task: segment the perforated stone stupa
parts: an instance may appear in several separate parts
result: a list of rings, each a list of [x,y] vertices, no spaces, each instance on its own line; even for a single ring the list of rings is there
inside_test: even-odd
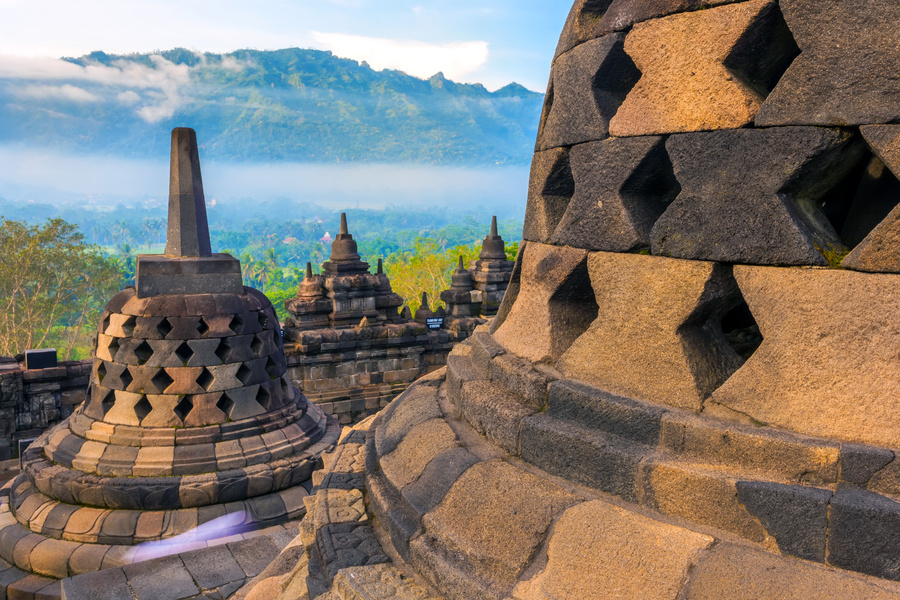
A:
[[[306,549],[288,569],[273,567],[246,598],[295,598],[301,586],[312,598],[354,598],[727,600],[900,599],[900,349],[898,221],[900,217],[900,4],[895,0],[577,0],[565,25],[553,65],[532,166],[523,244],[509,289],[494,321],[451,352],[446,369],[417,382],[382,412],[345,437],[326,462],[300,536]],[[342,555],[332,550],[346,543],[360,550]]]
[[[111,299],[100,319],[89,397],[69,419],[45,433],[23,455],[23,473],[8,485],[0,513],[0,565],[10,598],[45,588],[41,597],[60,594],[52,579],[121,566],[181,550],[147,543],[183,534],[230,514],[229,526],[195,538],[189,548],[205,547],[208,540],[272,526],[304,515],[304,487],[324,450],[335,445],[341,426],[308,402],[286,376],[280,328],[274,309],[262,292],[242,286],[239,262],[229,255],[211,253],[195,132],[184,128],[173,130],[168,232],[165,256],[138,256],[136,284]]]

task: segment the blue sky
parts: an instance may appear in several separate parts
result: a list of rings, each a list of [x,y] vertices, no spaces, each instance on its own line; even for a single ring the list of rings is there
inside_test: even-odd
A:
[[[536,91],[544,92],[554,47],[571,3],[565,0],[319,0],[312,1],[258,0],[254,2],[227,0],[159,0],[148,2],[121,0],[90,0],[78,2],[54,0],[0,0],[0,77],[25,76],[32,70],[38,78],[54,69],[46,59],[81,55],[96,49],[113,53],[146,52],[180,46],[202,51],[223,52],[242,48],[275,49],[293,46],[328,49],[340,56],[368,61],[373,68],[397,68],[422,78],[442,70],[449,79],[483,83],[492,90],[514,80]]]

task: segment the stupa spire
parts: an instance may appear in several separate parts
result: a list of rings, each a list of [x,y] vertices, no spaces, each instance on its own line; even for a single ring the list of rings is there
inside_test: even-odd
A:
[[[165,254],[172,257],[211,257],[211,247],[196,135],[195,130],[188,128],[176,128],[172,132],[171,145],[168,221]]]

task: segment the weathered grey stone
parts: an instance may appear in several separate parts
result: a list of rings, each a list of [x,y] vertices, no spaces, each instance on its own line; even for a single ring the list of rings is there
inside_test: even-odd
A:
[[[172,132],[170,162],[169,212],[166,249],[165,254],[174,257],[211,257],[211,250],[196,134],[194,130],[189,128],[175,128]]]
[[[451,488],[443,502],[424,517],[425,533],[414,540],[409,547],[413,564],[420,564],[424,561],[438,560],[449,566],[448,572],[436,570],[431,573],[442,584],[453,583],[450,594],[466,598],[497,597],[508,589],[518,577],[541,541],[554,515],[576,502],[578,498],[554,484],[499,460],[495,460],[471,466]],[[454,569],[470,574],[467,581],[445,581],[444,577],[451,577]],[[516,543],[511,545],[506,534],[511,531],[516,531]]]
[[[858,489],[839,489],[832,498],[829,519],[828,562],[838,567],[894,580],[900,580],[900,567],[896,559],[900,550],[900,504],[883,496]]]
[[[652,404],[642,403],[626,398],[610,394],[602,390],[567,380],[551,383],[549,390],[549,414],[552,418],[574,422],[579,425],[604,431],[651,446],[655,446],[660,436],[660,422],[667,409]]]
[[[661,137],[645,136],[636,138],[613,139],[579,145],[571,149],[569,161],[575,184],[574,195],[568,203],[564,215],[550,237],[550,243],[592,250],[625,252],[649,247],[651,228],[680,190]]]
[[[543,245],[531,242],[526,248],[522,260],[522,286],[516,301],[503,324],[495,331],[494,338],[508,350],[533,362],[557,359],[587,327],[596,314],[596,308],[590,290],[586,265],[587,251]]]
[[[409,484],[417,480],[430,461],[437,455],[442,452],[456,446],[456,436],[452,430],[442,418],[429,420],[413,428],[390,454],[381,457],[380,462],[384,474],[396,489],[401,490]]]
[[[594,30],[598,21],[610,5],[611,0],[577,0],[573,5],[559,39],[555,54],[554,59],[578,45],[596,36]]]
[[[900,365],[886,349],[900,345],[900,327],[891,320],[895,300],[900,292],[900,275],[859,273],[851,271],[795,269],[737,266],[734,270],[736,279],[765,339],[754,355],[712,395],[711,400],[765,423],[803,433],[889,447],[900,447],[900,426],[893,417],[900,399]]]
[[[554,63],[539,132],[536,151],[603,139],[609,136],[609,123],[631,87],[641,75],[623,48],[625,38],[624,34],[614,34],[592,40],[557,58]]]
[[[785,42],[770,39],[782,18],[775,3],[770,0],[752,0],[648,21],[635,25],[625,39],[625,49],[642,75],[609,123],[609,134],[618,137],[739,128],[751,123],[773,81],[797,53],[786,27],[782,31]]]
[[[599,500],[582,503],[566,510],[555,525],[547,550],[547,565],[535,577],[520,580],[513,592],[516,599],[533,600],[552,598],[562,600],[578,600],[586,598],[640,598],[644,600],[670,600],[677,597],[693,566],[700,561],[714,541],[712,537],[645,517]]]
[[[534,369],[528,361],[511,354],[503,354],[490,361],[491,382],[496,385],[508,390],[525,401],[528,405],[536,410],[541,410],[547,405],[548,387],[553,379],[552,375]]]
[[[858,485],[866,485],[874,475],[895,459],[895,453],[888,449],[862,445],[845,443],[841,445],[840,465],[840,476],[843,481]]]
[[[827,195],[857,163],[864,153],[860,141],[849,133],[835,129],[790,127],[761,130],[747,129],[671,136],[666,145],[683,191],[654,225],[651,236],[653,254],[683,258],[755,264],[799,265],[825,265],[843,250],[843,245],[817,202]]]
[[[198,594],[199,590],[179,556],[172,556],[134,564],[126,565],[122,568],[135,595],[138,599],[149,598],[170,598],[174,600],[180,600]]]
[[[523,239],[545,243],[549,242],[554,231],[562,218],[575,191],[575,184],[570,166],[570,148],[555,148],[550,150],[535,153],[531,165],[527,206],[522,235]]]
[[[475,381],[463,384],[461,392],[462,404],[460,408],[463,416],[474,429],[512,455],[519,455],[519,433],[522,419],[534,413],[536,409],[532,408],[511,394],[502,391],[485,381]]]
[[[828,522],[828,505],[833,493],[829,490],[800,486],[791,486],[768,482],[750,481],[738,481],[736,485],[738,500],[750,514],[757,518],[769,534],[775,538],[779,548],[783,553],[818,562],[825,562],[826,538]]]
[[[900,273],[900,207],[900,183],[897,178],[900,173],[900,125],[882,125],[860,127],[864,138],[876,155],[866,172],[868,186],[861,188],[854,206],[864,215],[850,215],[842,233],[845,237],[854,232],[847,232],[852,217],[864,221],[858,227],[867,225],[870,220],[881,218],[868,234],[840,264],[845,268],[862,271]],[[865,219],[869,213],[872,217]]]
[[[724,542],[712,548],[693,570],[683,596],[687,600],[755,600],[767,598],[782,600],[854,600],[864,598],[868,600],[892,600],[897,598],[898,589],[890,587],[888,582],[850,575],[844,571],[788,557],[783,557],[755,548]]]
[[[62,595],[67,600],[120,600],[129,598],[133,596],[122,568],[115,569],[109,569],[93,573],[88,573],[65,579],[62,583]]]
[[[728,266],[714,263],[676,260],[649,256],[598,252],[589,255],[588,268],[600,312],[588,330],[576,340],[559,361],[557,368],[566,376],[583,381],[617,395],[673,406],[699,410],[704,399],[740,366],[741,360],[728,345],[721,331],[716,330],[717,319],[736,303],[737,289]]]
[[[431,419],[442,416],[437,402],[435,390],[429,387],[422,386],[412,388],[408,390],[394,401],[390,419],[385,419],[385,425],[376,429],[375,442],[379,457],[383,456],[393,451],[400,442],[412,428]]]
[[[651,453],[652,449],[615,436],[543,415],[536,415],[523,420],[521,428],[521,455],[524,460],[549,472],[634,502],[638,500],[636,483],[639,477],[640,462]]]
[[[183,553],[180,556],[185,566],[192,576],[199,587],[203,589],[212,589],[228,583],[245,579],[246,575],[226,546],[222,545],[206,549]]]
[[[896,77],[896,65],[900,58],[900,32],[894,25],[900,18],[900,7],[892,0],[865,0],[849,4],[841,0],[782,0],[780,7],[802,53],[792,64],[764,103],[756,118],[756,126],[772,126],[789,124],[840,125],[887,123],[900,119],[900,84]]]
[[[593,35],[601,35],[615,31],[625,31],[636,23],[659,17],[706,8],[717,5],[730,3],[739,0],[613,0],[599,19]]]

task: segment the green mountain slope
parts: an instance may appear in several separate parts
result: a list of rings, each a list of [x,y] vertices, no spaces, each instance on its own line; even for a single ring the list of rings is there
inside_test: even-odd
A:
[[[294,48],[275,51],[242,50],[225,55],[192,53],[181,48],[156,54],[110,55],[100,52],[67,61],[80,67],[71,79],[35,80],[0,79],[0,142],[24,142],[62,150],[108,153],[133,157],[158,156],[168,150],[168,131],[177,125],[197,128],[205,157],[251,161],[376,162],[408,161],[435,164],[504,164],[528,162],[532,152],[543,96],[514,83],[492,93],[479,84],[456,84],[439,74],[425,81],[398,71],[373,71],[367,64],[336,57],[329,52]]]

